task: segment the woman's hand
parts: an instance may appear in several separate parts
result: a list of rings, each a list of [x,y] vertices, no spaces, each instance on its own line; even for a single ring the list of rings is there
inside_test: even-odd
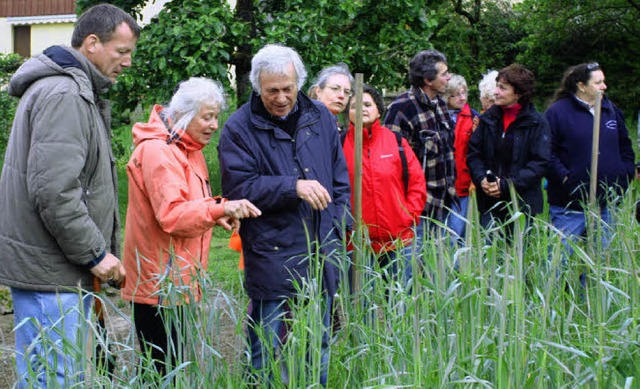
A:
[[[220,218],[216,221],[217,224],[228,230],[239,227],[240,219],[251,217],[259,217],[262,213],[258,208],[249,201],[245,199],[226,201],[223,203],[224,209],[224,216]]]
[[[495,182],[489,182],[486,177],[481,181],[481,186],[484,193],[491,197],[498,198],[499,198],[501,193],[500,190],[500,179],[498,176]]]

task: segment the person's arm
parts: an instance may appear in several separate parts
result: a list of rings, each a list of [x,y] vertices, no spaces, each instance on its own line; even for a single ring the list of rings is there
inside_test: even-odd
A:
[[[565,184],[569,177],[570,171],[562,162],[559,157],[561,150],[562,136],[561,131],[562,131],[559,118],[557,116],[557,112],[551,108],[545,112],[545,117],[549,126],[550,140],[550,159],[546,175],[549,180],[561,184]]]
[[[535,185],[540,185],[540,181],[545,175],[548,169],[550,158],[550,139],[549,128],[545,119],[540,116],[540,120],[536,128],[532,129],[535,133],[529,138],[531,142],[527,145],[529,149],[529,159],[522,168],[517,171],[516,175],[510,178],[517,190],[529,188]],[[508,193],[508,180],[503,179],[500,184],[502,193]]]
[[[635,175],[635,154],[633,150],[632,144],[622,111],[614,106],[616,112],[618,127],[619,145],[621,158],[625,165],[627,172],[628,178],[631,182]]]
[[[158,141],[148,141],[139,146],[144,149],[139,151],[141,175],[143,184],[147,191],[152,209],[156,220],[164,232],[175,236],[192,237],[201,235],[218,223],[229,229],[235,221],[245,217],[256,216],[260,213],[254,206],[245,200],[239,200],[232,202],[228,202],[223,199],[207,196],[195,199],[191,196],[184,169],[171,150],[170,146]]]
[[[407,141],[403,139],[403,145],[407,159],[408,171],[409,179],[406,196],[407,206],[408,210],[411,214],[416,222],[417,222],[425,206],[427,199],[426,183],[421,165],[414,153],[410,148]]]
[[[295,188],[300,177],[293,174],[289,175],[277,175],[270,172],[270,167],[262,164],[268,157],[262,153],[278,153],[278,149],[261,150],[251,146],[249,142],[227,122],[221,133],[218,148],[218,155],[220,163],[222,187],[224,195],[230,199],[236,199],[245,198],[254,204],[263,212],[271,212],[298,206],[300,199]]]
[[[60,94],[53,96],[43,104],[40,110],[34,113],[32,129],[31,145],[27,171],[27,189],[30,201],[34,204],[44,224],[68,260],[77,265],[86,265],[93,261],[97,265],[106,255],[108,248],[100,229],[90,216],[84,198],[90,188],[82,188],[81,179],[90,148],[89,141],[92,137],[90,132],[98,130],[90,120],[91,116],[87,102],[78,96],[70,94]]]

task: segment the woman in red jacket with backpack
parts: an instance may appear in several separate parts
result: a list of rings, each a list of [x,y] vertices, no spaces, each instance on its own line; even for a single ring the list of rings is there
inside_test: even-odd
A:
[[[379,124],[384,108],[382,96],[373,88],[365,84],[363,94],[363,133],[362,184],[363,222],[366,226],[371,243],[372,252],[380,256],[380,265],[391,265],[392,273],[396,272],[396,258],[406,261],[410,265],[412,242],[414,235],[413,230],[425,205],[427,196],[424,174],[417,158],[405,139]],[[353,188],[355,157],[354,153],[355,139],[355,128],[354,124],[356,111],[355,99],[351,100],[349,112],[350,126],[343,143],[343,149],[350,177],[350,182]],[[404,276],[408,280],[411,276],[410,266]],[[352,209],[354,205],[354,195],[352,190],[351,199]]]

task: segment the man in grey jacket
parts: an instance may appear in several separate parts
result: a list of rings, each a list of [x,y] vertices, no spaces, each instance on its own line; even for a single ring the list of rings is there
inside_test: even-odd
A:
[[[91,8],[78,18],[72,37],[72,47],[53,46],[24,63],[13,76],[9,85],[9,94],[20,98],[9,140],[0,182],[0,283],[10,286],[14,305],[18,386],[68,386],[83,379],[82,362],[87,333],[82,328],[90,313],[92,298],[83,291],[93,291],[93,280],[122,282],[126,272],[118,258],[119,228],[115,166],[110,140],[110,114],[108,102],[100,98],[123,70],[131,65],[131,57],[141,30],[132,17],[114,5],[102,4]]]

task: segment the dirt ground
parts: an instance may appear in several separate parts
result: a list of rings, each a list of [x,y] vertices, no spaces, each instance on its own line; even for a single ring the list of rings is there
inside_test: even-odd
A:
[[[0,389],[7,389],[12,387],[15,381],[15,372],[13,351],[15,348],[14,336],[12,331],[14,324],[14,316],[11,308],[0,304]],[[127,305],[122,303],[118,294],[113,294],[108,297],[113,304],[119,308],[117,309],[125,314],[126,318],[114,313],[114,310],[107,304],[106,324],[109,332],[109,337],[118,341],[121,341],[131,334],[130,310]],[[236,333],[236,325],[231,318],[222,314],[219,333],[220,344],[214,345],[217,351],[223,355],[226,360],[230,361],[238,356],[239,350],[242,350],[242,340]],[[134,364],[132,361],[123,361],[119,359],[117,364],[128,363]],[[217,308],[214,303],[213,309]]]

